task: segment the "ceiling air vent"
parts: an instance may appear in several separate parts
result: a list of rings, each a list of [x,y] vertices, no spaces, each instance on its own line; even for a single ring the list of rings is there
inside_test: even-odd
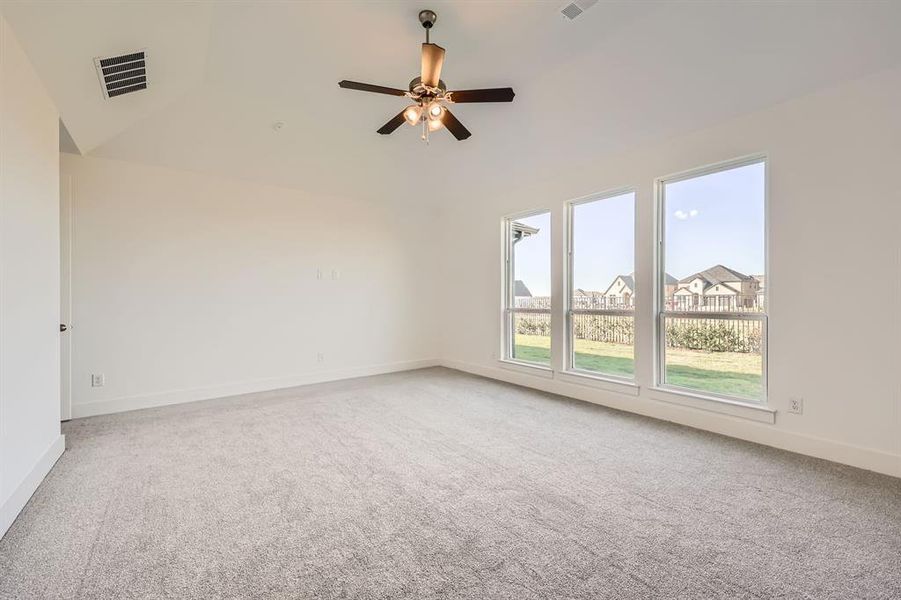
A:
[[[103,89],[104,97],[108,99],[148,88],[147,87],[146,64],[146,52],[143,50],[120,56],[93,59]]]
[[[577,0],[568,4],[561,9],[561,13],[570,20],[573,20],[598,2],[598,0]]]

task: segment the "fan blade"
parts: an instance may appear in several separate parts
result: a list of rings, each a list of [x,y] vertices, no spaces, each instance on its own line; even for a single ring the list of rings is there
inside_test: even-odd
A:
[[[380,134],[385,135],[393,133],[398,127],[403,124],[406,120],[404,116],[405,109],[399,113],[379,129],[376,131]]]
[[[477,89],[475,90],[464,90],[448,92],[451,102],[460,103],[493,102],[511,102],[515,95],[513,88],[507,87],[505,88]]]
[[[442,113],[441,120],[444,125],[454,136],[458,140],[465,140],[471,136],[471,133],[446,107]]]
[[[342,88],[390,95],[399,96],[405,96],[406,92],[400,89],[357,82],[345,80],[342,80],[337,84]]]
[[[445,54],[445,49],[435,44],[423,43],[422,50],[421,84],[432,87],[438,87]]]

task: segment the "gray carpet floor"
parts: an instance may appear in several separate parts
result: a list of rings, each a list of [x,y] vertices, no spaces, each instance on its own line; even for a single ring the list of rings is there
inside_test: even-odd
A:
[[[0,598],[56,599],[197,598],[608,598],[612,599],[691,598],[901,598],[901,480],[896,479],[442,369],[423,370],[72,421],[64,425],[68,449],[0,544]]]

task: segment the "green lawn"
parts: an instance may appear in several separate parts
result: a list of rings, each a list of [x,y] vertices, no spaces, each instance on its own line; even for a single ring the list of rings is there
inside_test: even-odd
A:
[[[667,349],[666,382],[672,385],[721,394],[753,399],[759,398],[762,394],[761,359],[760,354],[727,352],[717,353],[680,349]],[[634,361],[631,346],[585,340],[576,340],[574,361],[576,368],[617,376],[631,377],[634,372]],[[544,364],[550,364],[550,338],[541,336],[516,335],[515,355],[517,359]]]

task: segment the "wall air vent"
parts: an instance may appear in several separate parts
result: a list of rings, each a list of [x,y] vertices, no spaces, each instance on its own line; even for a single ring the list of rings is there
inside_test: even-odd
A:
[[[561,9],[561,13],[570,20],[573,20],[598,2],[598,0],[577,0],[568,4]]]
[[[136,91],[147,89],[146,58],[146,51],[142,50],[125,55],[94,59],[95,66],[100,80],[103,92],[105,98],[109,99]]]

